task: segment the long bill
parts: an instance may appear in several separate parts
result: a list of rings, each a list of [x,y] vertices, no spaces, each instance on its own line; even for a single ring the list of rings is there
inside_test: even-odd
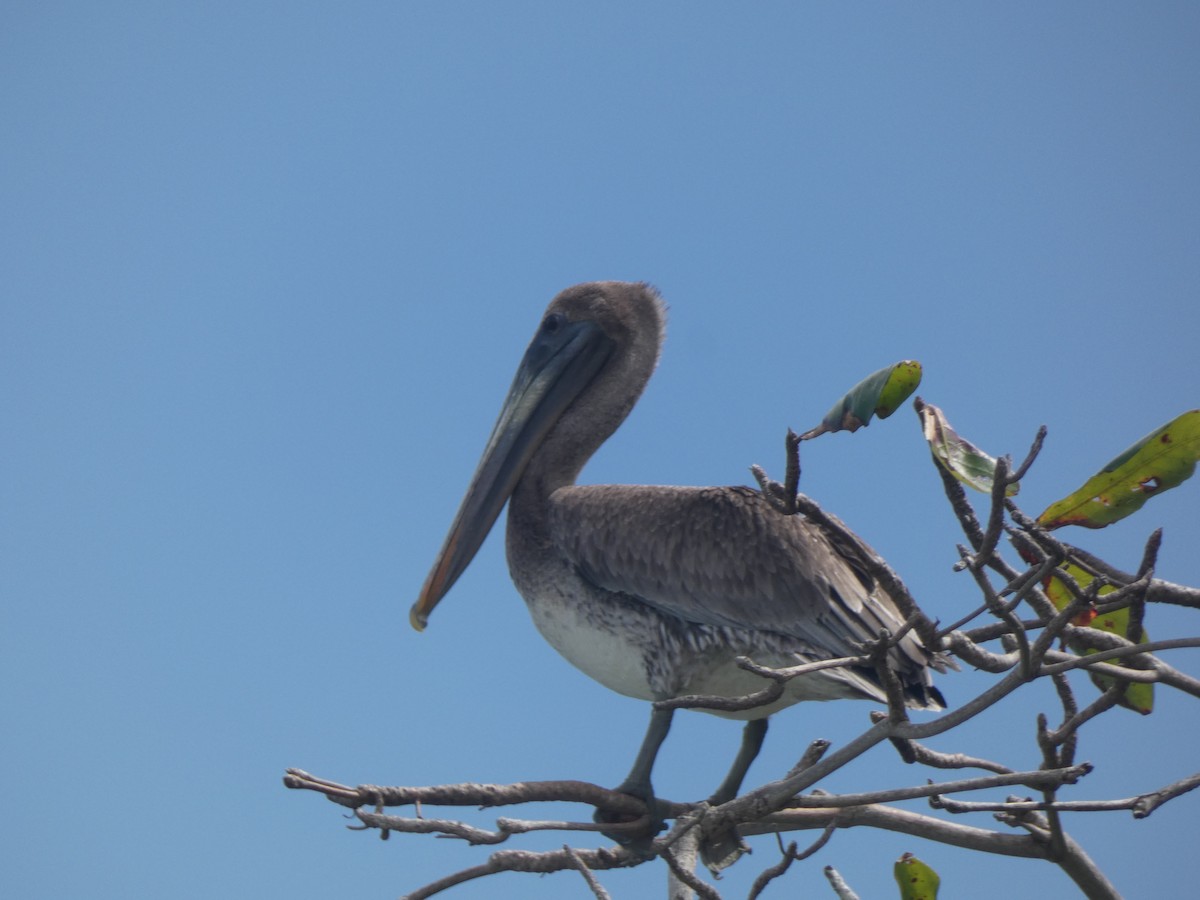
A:
[[[424,630],[430,613],[471,562],[543,439],[571,402],[585,389],[609,358],[615,343],[593,322],[570,323],[560,316],[548,316],[525,353],[478,465],[439,554],[410,613],[410,622],[417,631]]]

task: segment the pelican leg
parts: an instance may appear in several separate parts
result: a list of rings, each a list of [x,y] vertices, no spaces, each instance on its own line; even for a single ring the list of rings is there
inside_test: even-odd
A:
[[[656,819],[656,827],[651,834],[661,831],[664,824],[657,811],[651,780],[651,774],[659,749],[669,733],[674,711],[654,709],[645,735],[630,772],[621,784],[614,789],[618,792],[628,794],[645,801],[652,817]],[[622,820],[608,817],[605,810],[597,809],[593,819],[600,824],[616,823]],[[624,844],[640,843],[625,834],[605,834],[609,838]]]
[[[759,753],[768,728],[768,718],[748,721],[744,729],[741,746],[727,775],[708,801],[711,806],[717,806],[727,802],[737,796],[747,771]],[[702,840],[700,847],[701,859],[714,874],[731,865],[748,849],[733,827],[712,833]]]
[[[652,713],[650,722],[640,748],[628,776],[615,790],[638,797],[644,800],[650,800],[654,797],[651,782],[651,774],[659,749],[670,731],[674,710],[660,710],[654,709]]]
[[[748,721],[744,728],[742,740],[738,753],[727,775],[708,801],[710,805],[715,806],[725,803],[737,796],[745,776],[759,753],[768,728],[768,717]]]

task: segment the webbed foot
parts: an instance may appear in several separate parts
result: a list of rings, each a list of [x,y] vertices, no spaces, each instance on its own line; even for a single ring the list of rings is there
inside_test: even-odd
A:
[[[650,847],[652,839],[666,828],[663,806],[655,797],[649,784],[639,785],[622,784],[613,790],[632,797],[645,804],[646,812],[645,816],[635,817],[626,812],[616,812],[599,806],[593,815],[593,822],[603,826],[632,826],[612,829],[602,828],[601,833],[607,838],[634,852],[647,857],[651,856]]]

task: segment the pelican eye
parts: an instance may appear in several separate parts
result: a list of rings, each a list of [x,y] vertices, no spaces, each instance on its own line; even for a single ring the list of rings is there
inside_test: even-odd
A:
[[[542,325],[543,332],[547,334],[552,334],[558,331],[567,321],[565,316],[559,313],[550,313],[544,319]]]

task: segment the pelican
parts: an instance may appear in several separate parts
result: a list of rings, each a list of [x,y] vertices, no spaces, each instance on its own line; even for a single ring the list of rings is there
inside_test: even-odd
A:
[[[653,702],[693,694],[738,698],[763,687],[762,680],[735,665],[741,655],[773,667],[855,655],[884,628],[896,634],[904,617],[862,567],[860,554],[872,551],[833,538],[803,516],[783,514],[758,491],[745,487],[687,487],[575,484],[582,467],[630,413],[656,367],[664,334],[666,308],[654,288],[642,283],[600,282],[572,286],[552,300],[523,358],[469,487],[410,616],[414,628],[423,630],[432,611],[469,564],[507,501],[507,558],[511,576],[541,634],[567,660],[595,680],[621,694]],[[768,715],[800,701],[848,698],[886,700],[873,671],[865,668],[833,668],[790,680],[781,699],[763,707],[715,714],[747,720],[740,753],[710,803],[733,799],[764,738]],[[939,710],[944,705],[928,671],[941,666],[910,631],[890,652],[889,663],[899,676],[909,706]],[[632,770],[617,789],[652,803],[651,769],[671,723],[672,711],[655,709]]]

